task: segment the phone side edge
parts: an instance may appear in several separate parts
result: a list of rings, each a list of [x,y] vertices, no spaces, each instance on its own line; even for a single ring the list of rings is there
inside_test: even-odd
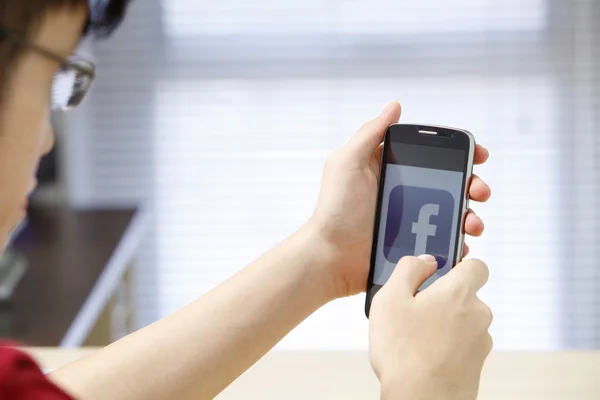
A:
[[[378,242],[378,235],[381,217],[381,208],[383,201],[383,190],[385,181],[386,150],[389,143],[390,132],[392,126],[397,124],[392,124],[387,128],[384,136],[381,161],[379,179],[377,192],[377,199],[373,227],[373,234],[370,259],[369,264],[369,274],[367,284],[365,302],[365,316],[369,319],[370,308],[373,298],[376,292],[373,281],[374,277]]]
[[[464,190],[463,190],[461,202],[463,206],[461,211],[459,233],[456,252],[455,265],[461,262],[463,258],[465,239],[465,223],[469,208],[469,190],[473,175],[474,157],[476,142],[473,134],[469,131],[461,129],[453,129],[462,132],[466,134],[469,140],[469,152],[467,160],[467,164],[465,169]]]

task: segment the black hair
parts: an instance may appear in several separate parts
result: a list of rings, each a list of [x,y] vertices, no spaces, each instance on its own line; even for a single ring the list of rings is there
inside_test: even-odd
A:
[[[87,25],[82,34],[98,38],[104,38],[110,35],[122,21],[130,0],[0,0],[0,25],[5,29],[26,37],[33,36],[46,13],[65,8],[89,7],[89,17]],[[10,72],[20,55],[25,49],[18,43],[0,35],[0,97],[8,80]]]
[[[90,18],[84,33],[94,36],[97,38],[104,38],[111,34],[121,22],[124,17],[127,7],[131,0],[89,0]]]
[[[89,11],[89,20],[85,33],[89,33],[99,38],[107,37],[119,25],[123,18],[130,0],[2,0],[0,3],[0,25],[12,31],[24,34],[31,34],[35,30],[45,14],[52,11],[66,7],[74,8],[79,7],[88,7]]]

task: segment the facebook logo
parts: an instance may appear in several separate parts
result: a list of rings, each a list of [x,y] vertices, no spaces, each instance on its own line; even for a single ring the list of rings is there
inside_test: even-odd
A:
[[[399,185],[393,188],[390,194],[389,199],[383,251],[387,260],[396,264],[400,258],[410,255],[430,254],[436,257],[439,269],[443,268],[449,259],[449,249],[452,232],[452,225],[454,214],[454,198],[450,192],[438,189]]]

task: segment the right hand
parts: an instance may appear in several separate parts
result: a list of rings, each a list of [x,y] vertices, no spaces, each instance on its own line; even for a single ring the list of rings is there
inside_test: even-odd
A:
[[[423,291],[416,294],[422,283],[435,272],[437,265],[432,256],[402,258],[389,280],[374,297],[370,311],[370,362],[382,386],[381,399],[391,398],[420,400],[439,399],[473,399],[477,397],[481,372],[485,360],[492,348],[493,342],[488,330],[493,318],[490,309],[475,294],[487,281],[489,272],[487,266],[479,260],[467,260],[462,262]]]

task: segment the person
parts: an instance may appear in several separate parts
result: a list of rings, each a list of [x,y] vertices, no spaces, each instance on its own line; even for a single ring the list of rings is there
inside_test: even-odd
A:
[[[364,292],[367,283],[383,132],[400,118],[400,105],[391,101],[379,115],[366,123],[345,143],[332,153],[325,163],[320,193],[313,216],[296,232],[206,295],[171,315],[112,344],[90,356],[45,376],[31,359],[12,345],[0,348],[0,399],[202,399],[216,396],[310,314],[331,300]],[[53,147],[53,136],[48,113],[54,107],[74,107],[81,101],[94,76],[93,64],[72,55],[83,35],[106,36],[118,25],[125,12],[127,0],[33,0],[2,0],[0,7],[0,237],[0,242],[5,243],[12,229],[25,215],[26,198],[35,185],[35,171],[40,158]],[[476,297],[477,290],[486,282],[488,270],[483,261],[465,260],[423,292],[416,294],[417,288],[435,269],[435,261],[430,255],[402,258],[389,282],[376,295],[371,308],[369,345],[371,364],[382,385],[381,394],[384,399],[475,399],[482,365],[492,346],[488,330],[491,319],[491,311]],[[468,190],[473,201],[487,201],[491,189],[475,175]],[[477,236],[483,232],[483,222],[471,211],[466,218],[466,233]],[[475,158],[479,165],[487,160],[488,150],[478,145]]]

